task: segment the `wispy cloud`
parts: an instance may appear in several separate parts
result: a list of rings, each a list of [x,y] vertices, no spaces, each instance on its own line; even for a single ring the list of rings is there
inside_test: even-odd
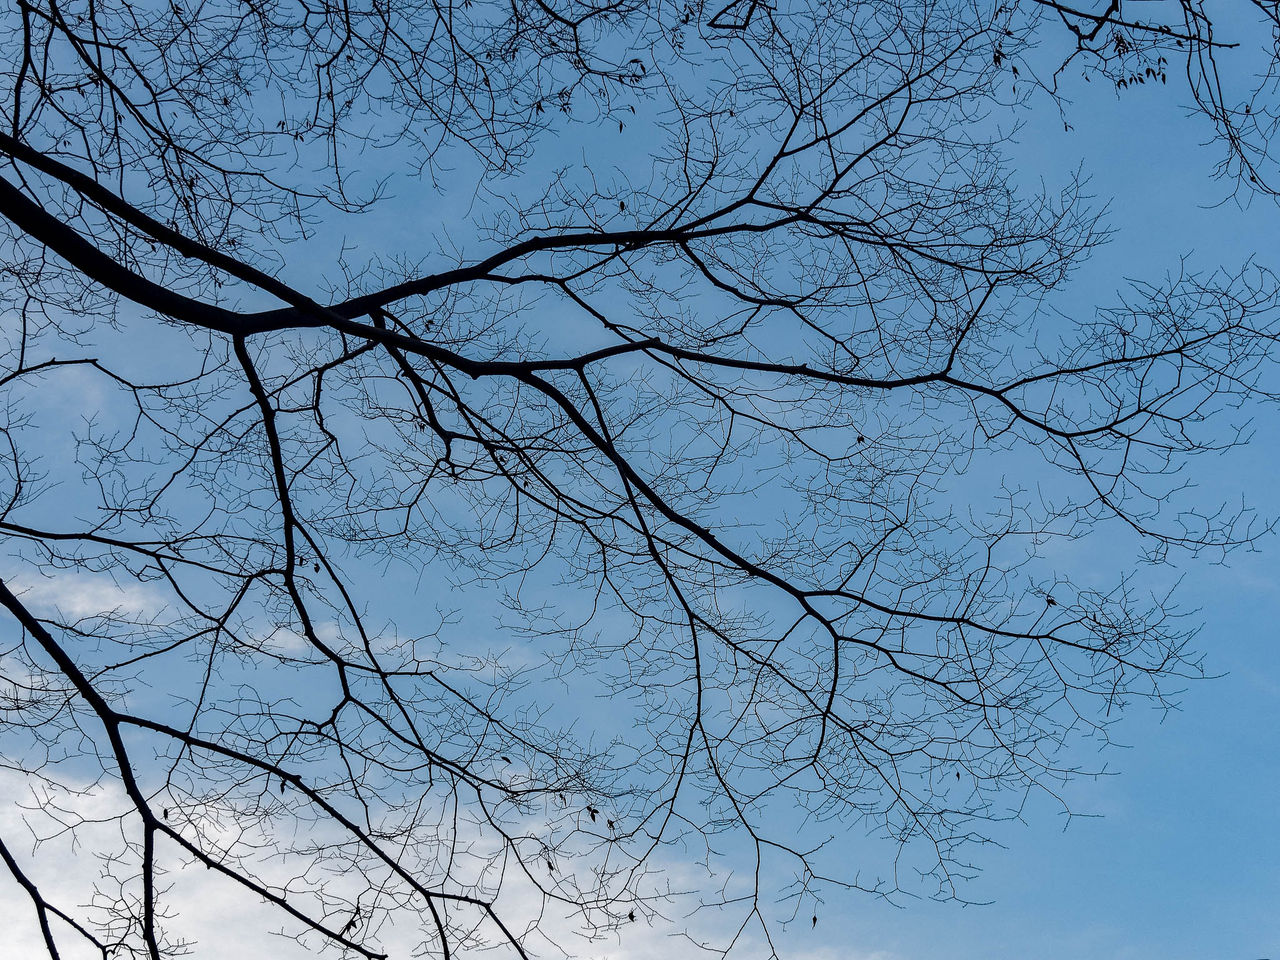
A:
[[[0,807],[0,833],[48,898],[80,920],[88,916],[95,891],[111,888],[100,881],[101,862],[93,853],[122,849],[120,824],[114,818],[130,805],[119,785],[67,782],[68,790],[32,793],[27,779],[14,771],[0,771],[0,795],[13,800]],[[162,844],[159,852],[169,890],[163,903],[181,920],[172,929],[192,944],[192,955],[207,960],[231,960],[267,956],[281,960],[301,960],[315,956],[314,950],[283,935],[264,939],[264,931],[281,931],[283,917],[226,877],[197,865],[183,865],[175,850]],[[530,883],[504,892],[502,902],[508,920],[538,918],[539,932],[529,936],[524,944],[532,957],[575,957],[581,960],[645,960],[711,957],[679,933],[693,923],[695,936],[721,942],[730,918],[696,915],[689,921],[677,917],[667,921],[638,914],[636,921],[593,938],[582,928],[580,916],[565,906],[546,903]],[[24,893],[0,871],[0,958],[40,958],[46,953],[31,906]],[[821,934],[801,924],[779,933],[778,947],[786,960],[903,960],[895,955],[850,944],[816,940]],[[420,956],[427,931],[419,923],[384,924],[377,932],[379,947],[395,960]],[[89,960],[94,955],[64,927],[60,927],[59,946],[66,960]],[[767,946],[748,931],[739,941],[739,956],[752,958],[768,956]],[[73,837],[57,827],[71,818],[59,810],[88,818]],[[674,885],[688,870],[687,865],[672,862],[668,871]],[[338,911],[333,918],[340,928],[346,916]],[[507,956],[500,949],[489,956]]]
[[[66,572],[50,577],[35,576],[25,573],[5,578],[12,590],[38,613],[56,613],[76,619],[111,614],[139,618],[154,615],[165,605],[161,594],[147,585],[135,582],[119,583],[107,575],[79,572]]]

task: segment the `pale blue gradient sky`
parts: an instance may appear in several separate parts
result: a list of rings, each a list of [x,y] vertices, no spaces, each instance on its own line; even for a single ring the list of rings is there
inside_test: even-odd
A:
[[[1163,719],[1139,703],[1113,733],[1128,749],[1110,751],[1104,760],[1116,776],[1074,783],[1063,793],[1079,816],[1069,822],[1044,800],[1030,804],[1024,824],[1009,824],[997,833],[1005,847],[977,854],[985,873],[966,893],[991,904],[968,908],[922,901],[897,909],[875,902],[847,901],[847,915],[822,924],[812,939],[837,950],[882,951],[895,960],[1034,958],[1038,960],[1250,960],[1280,956],[1280,612],[1280,543],[1272,536],[1255,552],[1236,552],[1223,566],[1195,560],[1145,574],[1164,584],[1184,572],[1179,600],[1204,625],[1196,645],[1207,654],[1206,668],[1218,678],[1189,684],[1178,711]],[[1201,118],[1189,119],[1177,96],[1152,86],[1120,99],[1097,85],[1075,84],[1070,133],[1047,103],[1033,109],[1014,149],[1022,175],[1051,187],[1077,168],[1090,178],[1092,194],[1110,206],[1109,223],[1116,231],[1057,301],[1064,309],[1084,312],[1109,302],[1126,277],[1157,280],[1185,255],[1196,269],[1235,268],[1250,258],[1265,266],[1280,266],[1280,217],[1271,201],[1255,201],[1246,208],[1227,198],[1228,186],[1210,179],[1217,151],[1202,147],[1208,128]],[[1205,503],[1245,498],[1270,518],[1280,514],[1280,417],[1262,410],[1250,446],[1193,466]],[[1108,540],[1100,536],[1072,545],[1072,563],[1105,562]]]
[[[829,893],[816,930],[803,918],[778,940],[798,958],[841,960],[997,960],[1255,960],[1280,957],[1280,721],[1280,541],[1270,537],[1257,552],[1237,552],[1222,566],[1199,561],[1141,574],[1162,585],[1184,573],[1181,600],[1205,625],[1197,643],[1216,678],[1189,685],[1180,711],[1163,718],[1138,703],[1113,734],[1130,748],[1080,760],[1106,764],[1116,775],[1073,783],[1062,794],[1078,817],[1069,821],[1045,797],[1031,800],[1023,822],[1001,825],[995,835],[1003,845],[974,852],[985,872],[963,892],[990,904],[972,907],[903,899],[897,907],[857,894]],[[1187,119],[1176,89],[1144,88],[1120,99],[1098,85],[1075,85],[1069,133],[1047,101],[1034,100],[1014,151],[1022,177],[1052,189],[1078,168],[1089,178],[1098,203],[1109,203],[1115,237],[1098,251],[1055,305],[1083,313],[1112,302],[1125,277],[1157,280],[1186,254],[1199,269],[1235,268],[1249,258],[1280,268],[1276,207],[1265,201],[1241,209],[1209,175],[1218,154],[1200,146],[1208,131],[1202,119]],[[1251,446],[1194,466],[1206,502],[1247,498],[1266,516],[1280,516],[1280,413],[1271,410],[1258,417]],[[620,944],[587,953],[612,959],[690,955],[688,945],[647,929],[627,931]],[[1074,567],[1103,561],[1108,541],[1099,536],[1068,546]],[[223,943],[196,954],[216,960],[245,957],[244,947]],[[416,225],[400,218],[389,235],[410,244]],[[9,886],[0,887],[0,919],[13,902]],[[465,207],[440,206],[434,214],[465,216]],[[291,279],[305,279],[306,267],[290,270]]]

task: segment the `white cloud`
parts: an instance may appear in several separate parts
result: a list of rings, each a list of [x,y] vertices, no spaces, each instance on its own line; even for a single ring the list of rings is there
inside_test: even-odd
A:
[[[37,613],[59,613],[65,617],[83,618],[112,613],[128,617],[140,618],[154,615],[163,607],[163,600],[158,592],[144,584],[134,582],[118,583],[107,575],[78,572],[63,572],[51,577],[35,576],[24,574],[4,578],[14,592]]]
[[[101,867],[94,853],[121,849],[121,824],[114,817],[129,806],[121,788],[114,784],[88,788],[74,783],[68,786],[87,790],[77,800],[73,794],[60,794],[57,805],[70,806],[93,821],[78,827],[75,839],[64,833],[31,848],[33,831],[49,837],[54,821],[39,803],[7,803],[0,812],[0,833],[48,898],[82,920]],[[225,877],[198,866],[180,867],[173,848],[161,854],[171,871],[166,879],[172,886],[165,903],[180,919],[171,930],[193,944],[192,955],[205,960],[241,960],[269,956],[276,960],[304,960],[317,954],[291,939],[264,935],[287,926],[284,917]],[[693,958],[708,956],[677,932],[687,926],[680,918],[669,921],[639,915],[634,923],[590,941],[568,908],[543,904],[537,891],[527,884],[503,893],[507,921],[540,916],[540,933],[527,942],[532,956],[570,956],[584,960],[653,960],[666,957]],[[0,957],[37,960],[46,955],[29,899],[6,875],[0,878]],[[816,935],[802,923],[774,934],[786,960],[898,960],[886,952],[862,950],[848,943],[815,942]],[[395,960],[417,957],[422,935],[415,923],[383,926],[380,946]],[[14,771],[0,771],[0,794],[18,801],[32,796],[26,779]],[[89,960],[93,955],[76,936],[60,925],[58,946],[66,960]],[[713,941],[727,932],[729,916],[692,918],[699,934]],[[758,936],[744,936],[735,955],[752,959],[769,955]],[[695,874],[688,866],[671,862],[663,873],[674,885],[689,886]],[[501,950],[487,955],[506,956]]]

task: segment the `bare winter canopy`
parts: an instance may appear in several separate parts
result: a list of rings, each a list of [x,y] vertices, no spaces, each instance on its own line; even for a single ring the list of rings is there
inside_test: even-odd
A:
[[[0,856],[52,958],[69,950],[157,959],[182,953],[193,884],[225,898],[235,927],[285,935],[344,956],[574,953],[590,937],[667,915],[708,948],[770,955],[781,927],[842,887],[960,897],[985,826],[1074,772],[1073,740],[1102,738],[1124,704],[1198,671],[1187,622],[1124,575],[1126,561],[1229,548],[1260,532],[1239,509],[1200,509],[1184,494],[1189,456],[1240,441],[1232,411],[1266,396],[1280,322],[1274,278],[1254,265],[1214,275],[1174,271],[1083,317],[1053,310],[1055,296],[1106,231],[1075,181],[1046,185],[1011,168],[1005,137],[1022,110],[1047,111],[1082,129],[1119,94],[1190,102],[1228,193],[1272,197],[1276,3],[1254,0],[1231,38],[1200,3],[741,0],[722,7],[654,1],[5,0],[0,61],[0,387],[0,740],[5,791],[23,806],[0,833]],[[1127,560],[1085,577],[1057,546],[1094,531]],[[74,838],[88,892],[71,895],[41,857]]]

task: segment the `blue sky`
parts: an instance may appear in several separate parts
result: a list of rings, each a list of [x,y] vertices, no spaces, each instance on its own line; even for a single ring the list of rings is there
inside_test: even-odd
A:
[[[1221,566],[1193,560],[1139,574],[1155,589],[1182,575],[1181,600],[1205,624],[1197,642],[1215,679],[1188,684],[1180,710],[1163,717],[1138,704],[1112,734],[1126,746],[1098,759],[1115,775],[1074,782],[1063,793],[1076,816],[1069,822],[1045,797],[1031,800],[1021,821],[998,826],[995,845],[974,853],[984,872],[964,893],[989,904],[971,907],[902,898],[895,907],[859,894],[829,893],[816,929],[803,918],[779,939],[801,960],[959,960],[1012,957],[1117,960],[1251,960],[1280,956],[1280,825],[1275,797],[1280,796],[1280,650],[1276,641],[1280,614],[1280,542],[1269,537],[1256,552],[1238,552]],[[1243,208],[1209,177],[1216,155],[1200,146],[1207,133],[1202,119],[1187,119],[1178,92],[1150,88],[1119,98],[1098,86],[1075,85],[1068,132],[1047,102],[1033,100],[1014,151],[1023,178],[1052,188],[1079,167],[1089,176],[1098,204],[1109,203],[1114,234],[1054,304],[1070,314],[1110,303],[1126,277],[1156,279],[1185,255],[1204,270],[1235,267],[1250,257],[1278,266],[1274,205],[1261,200]],[[1280,413],[1260,410],[1252,445],[1194,466],[1205,503],[1247,498],[1266,516],[1280,516],[1274,476],[1280,468]],[[593,947],[587,954],[616,959],[683,954],[657,925]],[[205,887],[195,913],[218,944],[199,955],[224,960],[256,948],[219,932],[218,889]],[[1109,563],[1107,539],[1098,536],[1060,548],[1075,567]],[[399,211],[392,222],[364,228],[411,249],[419,225]],[[312,246],[311,265],[290,266],[294,280],[330,262],[335,236],[322,234]],[[441,221],[466,215],[467,198],[448,197],[439,206],[422,205]],[[18,958],[30,947],[30,931],[0,933]],[[608,700],[583,707],[586,722],[609,711]],[[14,890],[0,885],[0,916],[7,912]],[[850,851],[869,849],[860,834],[849,839]],[[73,852],[56,854],[74,865]]]
[[[895,910],[881,903],[852,901],[839,935],[826,941],[907,960],[1003,958],[1141,960],[1255,960],[1280,954],[1280,664],[1280,544],[1271,536],[1254,552],[1236,552],[1223,566],[1194,561],[1144,574],[1163,583],[1182,572],[1181,601],[1204,625],[1196,643],[1207,655],[1207,671],[1220,677],[1188,684],[1179,711],[1164,717],[1136,705],[1115,733],[1128,749],[1110,751],[1105,760],[1115,775],[1074,784],[1065,791],[1074,811],[1094,816],[1066,819],[1046,802],[1031,805],[1024,824],[1011,824],[999,834],[1006,847],[980,855],[985,871],[969,893],[992,904],[976,907],[920,902]],[[1280,252],[1274,205],[1264,199],[1242,208],[1210,175],[1217,154],[1201,146],[1207,131],[1200,117],[1190,118],[1176,96],[1150,86],[1127,98],[1077,82],[1066,133],[1053,110],[1033,106],[1016,148],[1021,174],[1051,183],[1078,167],[1091,178],[1092,193],[1110,205],[1109,224],[1117,231],[1065,291],[1063,308],[1083,311],[1108,302],[1125,277],[1157,279],[1184,255],[1201,269],[1232,268],[1250,258],[1275,266]],[[1251,446],[1194,466],[1205,502],[1245,498],[1273,518],[1280,510],[1275,479],[1280,469],[1280,419],[1265,409],[1255,419]],[[1100,536],[1072,545],[1074,563],[1105,562],[1109,543]]]

